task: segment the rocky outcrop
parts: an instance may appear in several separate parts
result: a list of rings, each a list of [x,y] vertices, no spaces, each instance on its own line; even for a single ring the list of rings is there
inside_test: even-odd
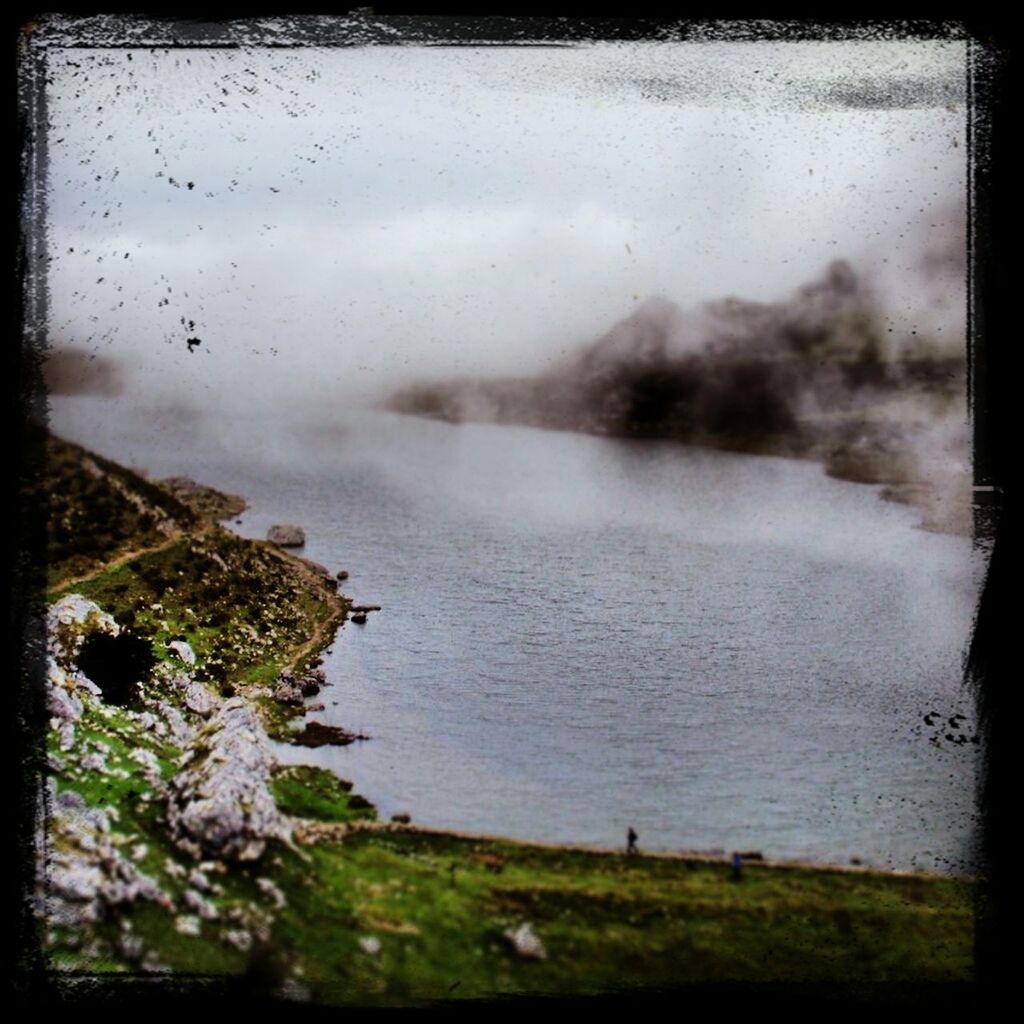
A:
[[[315,668],[308,671],[303,676],[297,676],[289,669],[285,669],[275,682],[273,697],[279,703],[296,707],[301,706],[306,698],[316,696],[322,687],[327,685],[325,673],[320,668]]]
[[[68,789],[57,794],[54,782],[49,780],[50,811],[46,833],[41,836],[37,847],[41,860],[36,892],[37,910],[48,925],[79,931],[104,919],[138,900],[150,900],[168,909],[173,903],[153,879],[142,872],[122,854],[112,838],[110,820],[113,810],[89,807],[80,795]]]
[[[159,481],[161,486],[170,491],[172,495],[199,515],[212,519],[226,519],[241,514],[247,507],[245,499],[237,495],[219,491],[213,488],[200,484],[186,476],[176,476]]]
[[[232,698],[224,703],[208,723],[201,729],[184,757],[182,766],[169,782],[168,820],[180,844],[198,856],[204,854],[233,861],[253,861],[261,856],[269,839],[290,840],[290,828],[277,808],[269,787],[273,762],[268,739],[252,707],[243,698]]]
[[[273,525],[268,532],[267,537],[268,541],[280,547],[302,547],[305,543],[305,533],[301,527],[289,524]]]
[[[219,705],[218,699],[211,693],[209,689],[200,682],[192,681],[187,686],[185,690],[185,705],[192,712],[204,718],[209,718]]]
[[[47,652],[59,667],[66,670],[72,667],[87,635],[97,632],[117,637],[121,629],[111,615],[102,611],[98,605],[79,594],[68,594],[49,606],[46,619]]]

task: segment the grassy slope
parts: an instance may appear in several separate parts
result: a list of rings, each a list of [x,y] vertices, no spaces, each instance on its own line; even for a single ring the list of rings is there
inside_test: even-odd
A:
[[[581,993],[716,980],[857,982],[970,980],[972,972],[972,884],[955,880],[749,865],[741,882],[730,882],[726,865],[574,851],[384,827],[347,785],[321,769],[282,767],[273,780],[274,797],[284,812],[306,820],[297,849],[273,843],[260,861],[217,875],[219,921],[203,923],[199,937],[178,934],[166,909],[138,903],[131,910],[132,928],[174,972],[233,974],[259,963],[274,976],[299,982],[315,1000],[350,1004],[419,1002],[517,992]],[[52,593],[83,592],[136,631],[153,639],[155,653],[165,658],[167,639],[185,637],[198,654],[197,677],[248,695],[296,660],[307,660],[332,638],[345,607],[327,583],[297,560],[197,519],[168,545],[67,588],[59,582],[83,567],[69,558],[57,563]],[[79,724],[77,750],[108,749],[107,764],[128,776],[99,777],[51,742],[51,751],[64,759],[57,787],[78,790],[91,805],[115,807],[125,848],[145,844],[139,865],[175,897],[185,889],[173,866],[193,867],[167,838],[160,801],[128,755],[138,747],[155,753],[167,778],[182,752],[120,709],[92,704]],[[71,936],[54,931],[49,950],[54,965],[103,972],[129,969],[110,946],[87,957]],[[267,941],[244,953],[223,941],[231,916],[251,924],[254,915],[277,914]],[[546,948],[546,960],[525,959],[516,953],[503,933],[527,920]],[[140,545],[149,530],[125,513],[108,557]],[[283,733],[289,713],[256,695],[271,727]],[[257,878],[271,879],[287,898],[280,910],[260,887]],[[82,472],[66,448],[55,471],[62,477]],[[97,936],[114,941],[119,924],[110,920],[97,926]]]
[[[165,544],[169,538],[197,527],[200,519],[192,510],[169,493],[110,461],[51,435],[46,441],[46,457],[42,472],[25,497],[25,505],[45,509],[48,520],[48,568],[50,584],[92,572],[129,551]]]
[[[763,867],[749,867],[742,882],[732,883],[727,867],[679,860],[568,851],[405,831],[392,833],[359,832],[340,843],[315,846],[314,870],[287,859],[281,871],[296,873],[292,907],[280,918],[274,937],[288,948],[301,950],[304,975],[314,994],[332,1001],[408,1002],[528,991],[569,994],[714,981],[878,982],[966,980],[971,974],[969,886],[955,881]],[[503,934],[528,920],[546,948],[545,960],[527,960],[515,954]],[[357,938],[369,935],[381,941],[380,952],[372,956],[358,947]]]

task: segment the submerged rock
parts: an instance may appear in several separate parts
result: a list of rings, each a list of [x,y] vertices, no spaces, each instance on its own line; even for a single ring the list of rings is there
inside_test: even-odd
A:
[[[347,745],[357,740],[364,740],[370,738],[364,735],[350,732],[340,727],[327,725],[317,722],[307,722],[300,733],[295,736],[293,742],[298,745],[309,747],[317,747],[325,745],[335,745],[342,746]]]
[[[268,541],[281,547],[299,547],[305,545],[305,533],[301,527],[290,524],[273,525],[268,532],[267,537]]]
[[[279,812],[269,787],[273,760],[267,736],[251,706],[241,698],[232,698],[223,704],[197,735],[186,756],[186,762],[169,782],[168,820],[180,840],[189,846],[198,846],[205,854],[237,861],[251,861],[261,857],[268,839],[290,840],[291,831],[285,819]]]

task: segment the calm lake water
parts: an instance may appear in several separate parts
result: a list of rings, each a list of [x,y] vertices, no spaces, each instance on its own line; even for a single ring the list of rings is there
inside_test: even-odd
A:
[[[238,426],[229,433],[205,433],[202,424],[120,415],[93,399],[67,399],[53,408],[54,431],[157,476],[181,473],[247,497],[250,507],[235,530],[259,538],[273,522],[296,522],[307,530],[306,556],[352,575],[343,589],[358,601],[383,605],[363,627],[347,623],[326,659],[325,712],[313,717],[368,732],[373,740],[343,748],[279,748],[281,759],[329,766],[389,814],[407,810],[416,823],[547,841],[621,847],[631,825],[643,850],[762,850],[766,856],[962,872],[974,868],[976,746],[943,740],[954,712],[968,716],[960,731],[973,732],[973,704],[960,679],[983,567],[969,540],[919,531],[914,510],[879,500],[877,488],[831,480],[817,464],[511,427],[451,425],[373,412],[329,428]]]

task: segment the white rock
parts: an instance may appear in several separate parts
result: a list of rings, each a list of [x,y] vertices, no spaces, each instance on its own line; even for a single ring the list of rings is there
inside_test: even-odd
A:
[[[171,737],[177,745],[184,746],[192,740],[194,733],[178,709],[163,701],[159,701],[156,706],[170,730]]]
[[[120,627],[110,615],[103,612],[98,605],[79,594],[69,594],[48,607],[46,619],[47,649],[49,654],[65,665],[69,664],[77,654],[86,633],[99,632],[117,636],[120,632]]]
[[[360,948],[366,953],[374,956],[380,953],[382,947],[379,939],[373,936],[365,936],[358,939]]]
[[[250,933],[243,929],[236,929],[226,931],[223,936],[225,942],[239,950],[244,952],[251,948],[252,942],[252,937]]]
[[[152,785],[159,785],[162,781],[162,775],[158,759],[150,750],[142,748],[134,748],[129,755],[131,759],[143,767],[146,780]]]
[[[208,892],[212,889],[208,878],[200,869],[196,868],[189,874],[188,883],[191,887],[201,892]]]
[[[63,721],[58,728],[59,742],[59,747],[61,751],[67,752],[73,747],[75,739],[75,729],[73,724],[69,721]]]
[[[185,703],[187,708],[202,717],[208,717],[219,705],[219,700],[215,698],[208,688],[199,682],[193,681],[188,686],[185,693]]]
[[[109,771],[103,755],[97,752],[91,752],[81,758],[80,764],[83,769],[100,774],[108,774]]]
[[[75,721],[80,717],[83,711],[83,705],[79,698],[60,685],[50,686],[47,695],[47,708],[51,715],[58,719],[70,721]]]
[[[183,900],[186,906],[191,910],[198,914],[201,919],[206,920],[215,920],[219,915],[217,908],[193,889],[189,889],[184,892]]]
[[[176,640],[167,643],[167,649],[178,656],[186,665],[194,665],[196,661],[196,656],[190,645],[186,641]]]
[[[179,878],[184,877],[186,873],[185,868],[169,858],[165,858],[163,868],[165,873],[172,877]]]
[[[266,840],[272,837],[290,841],[291,830],[286,819],[279,812],[269,786],[274,761],[269,741],[251,705],[243,698],[232,698],[222,704],[208,723],[201,729],[188,753],[206,755],[182,760],[182,765],[169,784],[168,821],[181,841],[197,843],[207,855],[241,861],[257,859],[262,854]]]
[[[518,954],[524,958],[541,960],[546,959],[547,954],[542,942],[532,929],[528,922],[524,922],[516,929],[509,929],[504,934]]]
[[[287,901],[281,889],[270,879],[261,877],[256,880],[256,883],[261,892],[270,897],[274,902],[276,910],[284,907]]]

